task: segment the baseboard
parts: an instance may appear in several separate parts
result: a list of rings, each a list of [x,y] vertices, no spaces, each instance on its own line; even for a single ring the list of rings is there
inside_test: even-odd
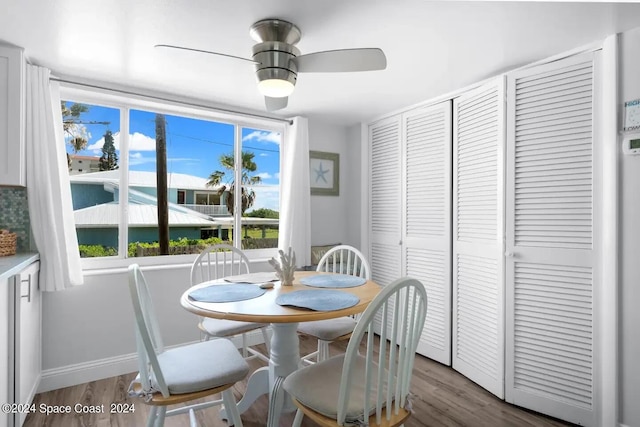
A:
[[[618,427],[630,427],[626,425],[621,423],[618,423]]]
[[[133,372],[137,370],[137,353],[124,355],[71,365],[42,371],[42,378],[37,392],[40,393],[76,385]]]
[[[40,382],[37,392],[40,393],[85,383],[102,379],[134,372],[138,370],[137,359],[137,353],[123,355],[45,370],[42,373]],[[247,342],[250,346],[260,344],[264,342],[262,334],[260,330],[247,332]],[[237,347],[241,346],[242,340],[240,336],[235,336],[230,339]],[[169,349],[174,346],[168,346],[167,349]]]

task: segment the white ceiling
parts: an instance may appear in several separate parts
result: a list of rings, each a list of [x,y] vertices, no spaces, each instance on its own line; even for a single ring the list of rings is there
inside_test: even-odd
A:
[[[253,42],[248,33],[249,26],[260,19],[275,17],[291,21],[301,29],[303,36],[298,46],[302,53],[353,47],[381,47],[387,55],[387,70],[364,73],[300,74],[288,107],[277,114],[282,116],[305,115],[345,125],[368,119],[460,88],[504,71],[600,40],[608,35],[640,26],[640,3],[471,2],[408,0],[270,0],[89,0],[2,0],[0,19],[0,40],[23,47],[30,62],[51,68],[54,74],[174,94],[264,112],[263,100],[258,92],[252,65],[246,62],[210,55],[153,48],[155,44],[174,44],[250,58]]]

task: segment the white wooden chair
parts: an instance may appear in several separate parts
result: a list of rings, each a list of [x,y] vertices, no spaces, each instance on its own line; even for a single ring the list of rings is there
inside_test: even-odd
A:
[[[168,350],[164,350],[147,284],[137,264],[129,266],[129,287],[135,316],[139,369],[139,374],[130,387],[130,394],[144,397],[145,403],[152,406],[146,426],[160,427],[164,425],[165,416],[189,413],[191,426],[197,426],[195,410],[223,404],[227,410],[231,425],[242,427],[242,422],[240,418],[232,388],[235,383],[244,379],[249,371],[249,366],[229,340],[222,339],[186,345]],[[167,411],[168,406],[200,399],[218,393],[222,393],[222,399],[180,407]]]
[[[427,296],[423,285],[415,279],[402,278],[384,287],[363,313],[350,339],[345,353],[296,371],[289,375],[284,382],[283,387],[291,396],[298,409],[292,426],[299,427],[305,414],[322,427],[341,426],[349,424],[391,427],[401,425],[411,416],[410,385],[416,349],[425,322],[427,306]],[[376,321],[381,321],[383,325],[391,324],[390,328],[382,328],[377,345],[374,338]],[[359,348],[364,344],[364,351]]]
[[[230,245],[224,244],[216,244],[205,248],[196,259],[192,265],[191,272],[191,286],[204,282],[230,276],[249,273],[249,260],[242,251]],[[269,338],[267,330],[267,324],[201,317],[198,327],[204,334],[206,341],[211,338],[230,337],[241,334],[242,342],[242,356],[248,359],[256,357],[268,363],[269,358],[257,350],[248,346],[246,333],[257,329],[261,329],[267,352],[269,351]]]
[[[298,333],[314,337],[318,340],[318,346],[316,351],[302,357],[303,363],[308,364],[314,363],[313,359],[318,362],[329,358],[329,346],[331,342],[349,339],[357,323],[355,317],[344,317],[340,318],[309,322],[300,322],[298,329]],[[370,267],[364,255],[354,247],[347,245],[340,245],[332,248],[320,259],[316,271],[328,272],[351,275],[361,277],[367,280],[371,279]]]

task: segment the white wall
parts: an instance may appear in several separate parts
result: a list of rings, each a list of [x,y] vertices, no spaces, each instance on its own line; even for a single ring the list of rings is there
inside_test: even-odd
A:
[[[309,118],[309,150],[336,153],[340,154],[340,196],[311,196],[311,245],[319,245],[339,243],[349,244],[359,248],[360,240],[359,236],[360,210],[359,192],[360,188],[360,145],[359,126],[357,136],[352,129],[315,120]]]
[[[135,352],[133,317],[128,288],[127,275],[124,273],[85,277],[85,285],[76,287],[63,291],[43,294],[43,329],[42,333],[43,347],[43,370],[84,363],[96,360],[128,354]],[[162,270],[145,272],[154,300],[164,338],[168,345],[198,339],[197,318],[181,308],[178,302],[182,292],[188,288],[189,278],[189,269],[185,267],[179,270]]]
[[[42,348],[42,360],[43,376],[39,392],[130,372],[136,371],[134,323],[126,272],[86,276],[84,285],[57,292],[43,293]],[[165,346],[170,346],[200,340],[197,316],[188,312],[179,305],[179,298],[188,287],[190,266],[144,271],[159,320],[159,325]],[[252,263],[251,271],[272,271],[266,261]]]
[[[346,233],[348,245],[349,244],[362,250],[361,246],[361,227],[362,217],[361,206],[362,196],[361,192],[362,172],[362,141],[361,134],[362,128],[361,124],[357,124],[347,129],[347,154],[350,161],[346,168],[345,175],[347,182],[346,188],[348,200],[347,230]]]
[[[640,323],[640,228],[640,156],[626,156],[621,154],[620,158],[619,237],[619,292],[619,303],[620,309],[619,320],[620,364],[619,373],[621,394],[620,420],[623,424],[630,427],[640,426],[640,362],[640,334],[638,330]],[[620,102],[640,99],[640,28],[622,34],[620,42],[621,73],[620,88]],[[619,111],[624,112],[623,103]]]

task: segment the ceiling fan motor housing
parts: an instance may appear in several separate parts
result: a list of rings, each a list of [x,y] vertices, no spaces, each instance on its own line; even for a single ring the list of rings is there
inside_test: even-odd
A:
[[[297,67],[292,59],[300,55],[300,51],[292,45],[279,42],[265,42],[254,45],[253,49],[253,59],[257,62],[255,66],[258,81],[273,79],[286,80],[295,85],[297,77]]]
[[[288,81],[295,86],[297,78],[297,67],[293,59],[300,55],[300,51],[293,45],[301,39],[301,32],[296,26],[289,22],[278,19],[266,19],[255,23],[250,29],[250,34],[253,39],[258,42],[253,48],[253,60],[257,62],[255,66],[258,82],[271,79]]]

